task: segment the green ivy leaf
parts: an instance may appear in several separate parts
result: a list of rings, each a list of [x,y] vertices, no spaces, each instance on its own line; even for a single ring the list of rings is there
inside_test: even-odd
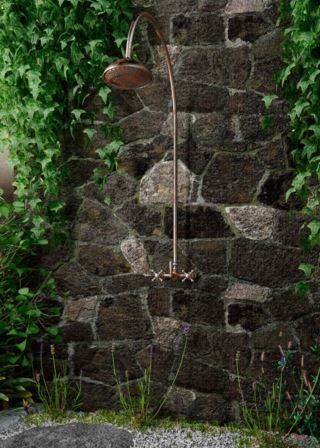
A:
[[[27,340],[22,341],[21,343],[17,344],[16,345],[17,348],[22,352],[24,352],[26,350],[26,346]]]
[[[307,278],[310,278],[315,268],[315,266],[311,264],[307,263],[301,263],[299,266],[299,270],[300,270],[304,273]]]
[[[1,391],[0,394],[0,401],[4,401],[9,402],[9,397],[3,393]]]
[[[104,198],[104,202],[106,205],[110,205],[111,203],[111,197],[110,195],[106,195]]]
[[[30,291],[29,288],[20,288],[22,289],[18,289],[20,290],[18,291],[20,295],[27,296],[29,296]]]
[[[99,90],[99,95],[103,101],[104,105],[105,104],[107,103],[107,99],[111,91],[111,89],[107,86],[102,86]]]
[[[73,116],[74,114],[75,119],[77,120],[75,121],[80,121],[81,116],[86,113],[86,111],[82,109],[73,109],[71,113],[72,113]]]
[[[86,134],[89,140],[89,141],[93,141],[92,140],[97,131],[95,130],[97,129],[91,128],[87,128],[83,130],[84,134]]]
[[[47,332],[54,336],[58,335],[59,333],[59,328],[56,326],[51,326],[47,328]]]
[[[270,95],[266,95],[263,97],[263,101],[267,109],[270,108],[271,104],[277,99],[278,99],[278,95],[274,94],[268,94]]]
[[[320,231],[320,221],[318,220],[312,220],[307,226],[310,230],[312,235],[317,235]]]

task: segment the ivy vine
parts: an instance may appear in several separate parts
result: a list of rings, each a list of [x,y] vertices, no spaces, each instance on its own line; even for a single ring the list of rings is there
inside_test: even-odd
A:
[[[98,94],[103,104],[103,112],[112,120],[114,111],[107,86],[101,85],[102,70],[117,57],[123,48],[132,14],[129,0],[15,0],[2,0],[0,7],[0,149],[9,148],[10,161],[15,173],[15,198],[13,203],[6,202],[1,191],[0,198],[0,400],[8,400],[10,395],[28,396],[25,386],[28,381],[16,376],[15,369],[21,377],[23,369],[30,367],[29,349],[31,337],[43,331],[58,336],[58,331],[51,318],[59,314],[60,309],[55,297],[55,285],[50,273],[38,266],[37,255],[40,248],[62,238],[65,233],[63,214],[64,203],[61,199],[61,188],[65,171],[65,159],[62,142],[64,134],[78,132],[80,127],[90,141],[96,132],[95,113],[84,106],[89,95]],[[104,125],[101,130],[107,135],[110,144],[96,151],[105,163],[107,169],[96,170],[95,177],[100,182],[105,182],[107,171],[115,168],[116,155],[121,145],[121,132],[116,126]]]
[[[282,89],[286,101],[289,107],[289,116],[291,124],[290,138],[293,145],[292,155],[295,166],[295,174],[291,186],[286,195],[287,200],[294,193],[301,199],[303,206],[303,211],[307,216],[307,221],[303,226],[307,235],[304,241],[304,249],[309,250],[320,244],[320,217],[319,212],[320,190],[320,107],[319,103],[320,91],[320,8],[318,0],[282,0],[280,6],[280,17],[279,21],[284,27],[284,40],[282,44],[282,59],[285,67],[276,74],[276,81]],[[298,292],[305,293],[310,289],[310,285],[317,275],[317,267],[309,263],[302,263],[299,267],[304,273],[304,280],[297,284]],[[267,108],[278,96],[274,94],[264,98]]]

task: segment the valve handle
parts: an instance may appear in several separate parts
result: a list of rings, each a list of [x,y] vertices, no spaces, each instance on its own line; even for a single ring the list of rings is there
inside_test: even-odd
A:
[[[184,282],[188,280],[193,283],[195,279],[195,274],[194,270],[189,271],[191,272],[185,272],[183,269],[184,279],[183,277],[182,282]]]
[[[158,272],[157,272],[153,270],[151,270],[151,271],[153,275],[153,277],[152,282],[156,281],[163,282],[162,273],[163,275],[163,270],[162,270]]]

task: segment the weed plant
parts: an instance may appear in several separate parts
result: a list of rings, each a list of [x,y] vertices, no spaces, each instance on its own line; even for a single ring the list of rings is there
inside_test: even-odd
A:
[[[253,382],[253,402],[249,403],[245,397],[241,382],[240,369],[240,355],[236,355],[236,366],[238,386],[241,399],[243,423],[252,433],[257,435],[261,431],[266,431],[270,433],[280,433],[287,437],[293,432],[319,437],[320,431],[316,416],[319,408],[320,367],[315,374],[309,374],[305,367],[305,357],[301,354],[299,366],[295,366],[292,361],[294,353],[291,348],[292,344],[290,340],[285,351],[279,344],[278,376],[273,380],[272,384],[268,383],[264,363],[267,356],[265,352],[261,352],[261,373],[258,379]]]
[[[153,360],[156,346],[152,345],[149,348],[149,365],[144,370],[142,378],[138,381],[137,388],[137,392],[133,392],[129,379],[128,372],[125,373],[126,380],[124,386],[120,381],[116,366],[115,353],[115,346],[112,350],[112,362],[113,372],[117,387],[118,395],[121,407],[131,420],[138,420],[142,426],[152,424],[158,417],[163,407],[167,402],[171,395],[177,379],[182,368],[187,349],[188,337],[190,330],[189,325],[183,325],[181,331],[183,338],[183,346],[178,365],[171,383],[169,387],[158,402],[153,397],[152,377],[153,369]]]
[[[43,365],[43,353],[40,354],[40,373],[35,373],[35,380],[38,398],[39,398],[42,404],[44,413],[46,414],[49,419],[56,420],[66,415],[68,411],[75,411],[81,406],[81,379],[79,384],[70,384],[70,383],[67,373],[67,367],[66,363],[62,363],[62,367],[58,368],[55,352],[55,348],[52,344],[50,347],[52,371],[52,380],[49,382],[45,377]]]

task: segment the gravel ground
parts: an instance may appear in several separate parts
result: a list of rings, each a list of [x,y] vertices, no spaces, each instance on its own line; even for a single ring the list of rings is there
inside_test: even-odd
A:
[[[238,448],[240,444],[236,442],[240,436],[234,433],[223,432],[219,434],[212,435],[198,431],[191,431],[187,429],[178,429],[166,430],[150,430],[145,433],[135,432],[134,435],[134,447],[137,448]]]
[[[198,431],[192,431],[185,429],[178,429],[164,430],[148,430],[147,432],[143,433],[137,431],[127,430],[133,434],[134,440],[133,448],[238,448],[239,444],[237,443],[238,435],[231,433],[223,433],[215,435],[212,435]],[[31,428],[20,422],[13,425],[0,433],[0,440],[6,439],[16,434],[18,434]]]
[[[160,429],[153,429],[146,432],[140,432],[135,430],[127,429],[134,436],[134,448],[238,448],[239,444],[237,443],[238,435],[234,433],[224,432],[217,434],[210,434],[197,431],[193,431],[186,429],[177,428],[168,430]],[[23,412],[13,414],[0,417],[0,441],[29,429],[23,421]],[[54,423],[49,423],[44,426],[52,426]]]
[[[222,429],[216,433],[208,433],[199,431],[195,431],[185,428],[177,428],[168,430],[164,429],[150,429],[145,432],[124,428],[133,435],[134,441],[133,448],[239,448],[239,444],[240,434],[235,432],[231,432]],[[25,431],[31,428],[25,424],[23,418],[25,414],[21,411],[15,411],[6,413],[0,412],[0,441]],[[308,437],[306,440],[302,441],[295,440],[301,448],[307,447],[310,448],[316,448],[320,447],[316,440]],[[48,422],[43,426],[55,426],[57,423]],[[242,441],[241,447],[246,448],[244,441]]]

